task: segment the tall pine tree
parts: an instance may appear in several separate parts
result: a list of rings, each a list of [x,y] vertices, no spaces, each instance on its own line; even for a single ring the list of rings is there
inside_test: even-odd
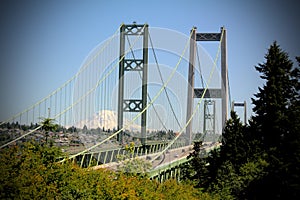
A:
[[[271,148],[276,148],[281,145],[283,139],[289,131],[288,123],[289,119],[287,113],[292,101],[296,95],[294,74],[293,63],[289,58],[288,54],[280,48],[276,41],[270,46],[270,47],[265,57],[266,62],[255,67],[257,71],[261,73],[260,77],[266,81],[264,86],[259,88],[259,92],[253,96],[257,97],[252,100],[254,106],[253,110],[256,114],[253,119],[258,137],[262,142],[262,143],[267,150]]]
[[[251,198],[260,199],[282,199],[280,198],[296,199],[299,194],[299,176],[293,173],[299,173],[299,156],[295,155],[299,152],[299,124],[298,126],[299,118],[299,68],[293,67],[293,63],[289,58],[288,54],[282,50],[275,41],[270,47],[265,57],[266,61],[254,68],[260,73],[262,79],[266,80],[264,85],[255,96],[256,98],[252,100],[254,106],[253,110],[256,114],[253,118],[252,128],[253,132],[257,137],[261,144],[261,149],[267,153],[269,166],[267,175],[257,182],[251,185],[253,193]],[[295,160],[297,164],[295,165]]]

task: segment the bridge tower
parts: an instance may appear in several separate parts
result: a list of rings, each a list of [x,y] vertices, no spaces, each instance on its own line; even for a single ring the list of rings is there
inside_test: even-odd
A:
[[[216,101],[214,100],[205,100],[204,103],[204,110],[203,127],[203,134],[215,134],[215,122],[216,122],[215,118],[216,104],[215,106]],[[212,122],[211,123],[211,127],[209,130],[208,125],[208,121]],[[211,113],[209,107],[212,107],[212,111]]]
[[[193,98],[201,98],[205,88],[194,88],[194,72],[196,49],[197,48],[196,41],[220,41],[221,43],[221,89],[214,89],[208,88],[204,94],[204,98],[222,98],[222,127],[227,119],[228,111],[228,77],[227,54],[226,33],[226,29],[222,26],[220,33],[197,33],[197,28],[195,27],[191,30],[190,47],[189,65],[188,78],[188,84],[187,107],[187,116],[186,121],[188,122],[191,117],[193,108]],[[191,144],[192,140],[192,122],[190,122],[186,129],[186,135],[188,140],[188,144]],[[221,38],[222,35],[222,40]]]
[[[123,24],[120,28],[120,51],[119,74],[119,79],[118,102],[118,130],[123,129],[123,116],[124,112],[142,112],[147,105],[147,91],[148,57],[148,24],[141,25],[135,23],[128,25]],[[142,90],[141,95],[139,99],[124,99],[124,73],[134,73],[138,76],[141,76],[142,82]],[[136,37],[143,37],[142,56],[137,58],[135,56],[129,59],[125,52],[126,40],[125,40],[127,36]],[[144,111],[141,116],[141,143],[144,145],[146,141],[146,123],[147,111]],[[123,132],[120,132],[117,137],[118,143],[123,143]],[[130,42],[127,40],[128,44]],[[127,45],[130,46],[130,44]]]
[[[237,103],[238,102],[232,101],[231,107],[231,111],[234,111],[234,108],[237,107],[244,107],[244,123],[246,126],[247,122],[247,108],[246,101]]]

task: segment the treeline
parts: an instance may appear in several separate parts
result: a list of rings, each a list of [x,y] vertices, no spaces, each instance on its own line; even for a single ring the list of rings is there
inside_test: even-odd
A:
[[[30,125],[24,124],[19,124],[19,122],[17,121],[15,122],[6,122],[1,124],[0,127],[0,128],[5,129],[11,130],[14,129],[19,129],[25,131],[32,130],[40,126],[43,122],[42,120],[40,123],[30,123]],[[61,131],[65,133],[70,133],[77,132],[77,128],[73,126],[68,128],[65,127],[58,124],[54,124],[56,125],[54,129],[51,131],[55,132],[59,132]],[[44,120],[48,118],[43,119]],[[81,130],[80,128],[79,130]]]
[[[247,125],[243,125],[240,120],[234,112],[231,113],[231,119],[227,121],[222,137],[222,146],[217,150],[212,151],[207,158],[200,158],[200,152],[201,142],[195,143],[193,152],[188,156],[193,158],[191,162],[184,166],[185,171],[183,175],[184,179],[192,183],[194,187],[210,193],[220,195],[222,199],[300,199],[300,82],[300,72],[299,70],[300,58],[297,57],[298,66],[294,66],[287,53],[286,54],[275,41],[270,47],[265,57],[265,62],[255,67],[260,74],[265,83],[254,96],[252,100],[254,106],[253,110],[255,114]]]
[[[35,124],[33,123],[29,124],[31,125],[19,124],[19,122],[15,122],[9,123],[11,122],[5,122],[7,123],[2,123],[0,126],[0,128],[5,129],[18,129],[26,131],[30,129],[31,129],[31,130],[36,128],[40,125],[36,123]]]

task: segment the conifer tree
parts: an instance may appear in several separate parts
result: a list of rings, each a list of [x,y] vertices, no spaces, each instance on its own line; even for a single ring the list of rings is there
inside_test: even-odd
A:
[[[240,120],[235,112],[231,112],[231,119],[229,119],[226,123],[226,125],[223,132],[222,137],[221,156],[222,160],[227,161],[229,160],[237,168],[246,161],[247,158],[248,146],[247,142],[245,138],[246,137],[245,133],[245,129]]]
[[[207,164],[205,160],[201,154],[203,151],[202,146],[203,148],[202,141],[196,141],[198,142],[194,142],[193,152],[191,152],[187,158],[189,159],[192,158],[192,159],[189,164],[189,166],[185,166],[186,168],[190,168],[194,170],[191,172],[187,173],[185,178],[187,178],[193,181],[195,185],[195,187],[199,188],[204,186],[207,185],[208,178],[207,177],[207,170],[205,165]]]
[[[261,198],[276,199],[280,198],[295,199],[299,193],[299,175],[299,147],[299,119],[300,115],[299,108],[299,68],[293,67],[293,63],[289,58],[288,54],[282,50],[275,41],[270,47],[265,57],[266,61],[255,67],[257,71],[261,73],[261,78],[267,81],[255,96],[256,98],[252,99],[254,106],[253,110],[255,114],[252,125],[253,133],[257,135],[257,139],[261,141],[261,147],[268,155],[267,160],[269,164],[266,175],[260,180],[251,184],[252,191],[256,191],[255,196],[252,192],[252,198]]]
[[[283,139],[288,132],[288,117],[287,115],[289,107],[296,94],[295,87],[295,76],[294,78],[295,69],[293,69],[293,62],[289,58],[288,54],[282,50],[276,41],[270,46],[267,53],[265,56],[266,62],[258,65],[254,68],[262,75],[260,77],[266,81],[263,87],[259,87],[259,92],[253,96],[257,97],[252,100],[254,106],[253,110],[256,115],[252,118],[256,127],[256,133],[258,133],[258,137],[266,149],[275,148],[281,145]]]

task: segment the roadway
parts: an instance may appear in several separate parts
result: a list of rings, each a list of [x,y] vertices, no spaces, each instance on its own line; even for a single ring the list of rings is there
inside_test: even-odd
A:
[[[193,146],[191,144],[190,146],[180,147],[180,148],[168,150],[152,162],[152,170],[154,170],[158,168],[160,168],[166,165],[170,165],[172,163],[178,161],[176,160],[181,160],[188,156],[193,150]],[[122,164],[120,163],[122,162],[113,162],[105,164],[93,167],[93,169],[105,168],[113,170],[117,170],[118,165]],[[207,152],[215,148],[217,148],[222,144],[220,143],[208,143],[210,144],[206,144],[203,146],[203,150]],[[150,161],[159,155],[161,153],[155,153],[147,155],[143,156],[138,157],[147,161]]]
[[[192,145],[188,146],[182,147],[175,149],[169,150],[164,153],[152,162],[152,169],[154,169],[160,166],[171,163],[175,161],[184,157],[188,156],[189,154],[192,150]],[[93,169],[105,168],[113,170],[117,170],[118,165],[122,164],[119,162],[112,162],[110,163],[104,164],[97,166],[93,167]],[[143,156],[138,157],[147,161],[153,160],[152,159],[159,155],[159,153],[153,153],[155,154],[150,154]]]

